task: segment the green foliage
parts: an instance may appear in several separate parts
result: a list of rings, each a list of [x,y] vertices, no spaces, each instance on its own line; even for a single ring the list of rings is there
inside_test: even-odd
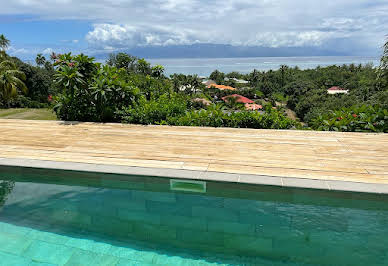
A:
[[[382,91],[384,90],[388,90],[388,38],[383,48],[383,54],[380,61],[380,65],[378,69],[377,70],[377,85],[378,89]]]
[[[192,95],[202,91],[204,91],[205,87],[201,82],[198,76],[196,75],[172,74],[170,77],[172,85],[173,91],[179,93],[183,93]]]
[[[32,66],[21,62],[19,67],[20,71],[24,72],[26,76],[25,85],[27,86],[28,90],[26,97],[28,97],[30,101],[43,103],[47,105],[49,98],[48,100],[49,95],[53,95],[57,94],[56,89],[53,82],[54,75],[55,73],[53,67],[50,62],[46,61],[46,66],[42,67]],[[37,108],[34,106],[28,106],[26,107]]]
[[[27,97],[23,95],[17,95],[16,97],[12,98],[8,101],[8,106],[6,107],[15,108],[48,108],[49,104],[48,103],[44,103],[37,101],[33,100],[29,97]]]
[[[358,107],[356,106],[345,108],[335,111],[331,111],[326,114],[320,115],[312,121],[311,126],[314,130],[331,131],[358,132],[388,132],[388,110],[384,109],[379,106],[370,106],[364,105]]]
[[[125,69],[128,73],[132,74],[149,75],[156,78],[163,78],[164,70],[163,66],[158,65],[151,67],[151,64],[144,59],[140,59],[136,57],[129,55],[125,53],[118,53],[116,54],[110,54],[108,60],[106,61],[107,65],[112,66],[119,68]]]
[[[101,122],[118,121],[119,119],[115,114],[116,111],[121,109],[125,106],[131,105],[138,94],[138,89],[132,86],[126,79],[125,70],[109,66],[102,66],[98,63],[94,63],[94,59],[83,55],[73,57],[70,53],[64,55],[60,55],[55,64],[57,67],[56,82],[61,92],[55,99],[55,105],[54,110],[59,118],[64,120],[85,121],[97,121]]]
[[[17,67],[12,61],[8,60],[0,61],[0,105],[9,106],[9,101],[13,98],[17,96],[20,92],[27,93],[28,90],[26,86],[23,81],[25,81],[26,77],[24,72],[20,71]]]
[[[210,75],[209,78],[214,81],[218,84],[223,84],[225,78],[225,74],[217,70],[213,71]]]
[[[4,52],[9,46],[10,45],[10,41],[2,34],[0,36],[0,50]]]
[[[177,94],[169,95],[163,95],[156,99],[148,101],[143,97],[135,104],[131,107],[126,108],[122,112],[118,112],[123,116],[123,122],[129,123],[140,124],[165,124],[168,119],[172,117],[178,117],[184,115],[188,107],[189,103],[186,97]]]
[[[258,112],[252,111],[226,112],[221,105],[213,105],[205,110],[187,112],[184,116],[178,117],[170,117],[167,121],[168,125],[187,126],[196,126],[219,127],[247,128],[268,129],[289,129],[297,126],[296,122],[284,116],[279,112],[270,106],[266,106],[266,112],[262,114]]]

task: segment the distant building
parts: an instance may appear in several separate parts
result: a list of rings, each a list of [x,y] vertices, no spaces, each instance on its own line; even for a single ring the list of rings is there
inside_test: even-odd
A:
[[[204,80],[203,82],[202,80],[202,84],[206,85],[204,86],[217,85],[217,84],[215,81],[211,80]]]
[[[250,100],[250,99],[243,96],[236,94],[232,94],[234,95],[230,95],[223,97],[222,98],[223,101],[228,102],[228,99],[231,98],[235,98],[236,100],[236,102],[246,104],[254,104],[254,101]]]
[[[239,84],[247,84],[250,82],[245,80],[234,78],[229,78],[225,77],[224,80],[225,81],[233,80],[235,82]]]
[[[327,90],[328,95],[329,94],[346,94],[350,91],[349,90],[335,86],[332,87]]]
[[[208,100],[204,98],[195,98],[191,100],[194,102],[195,102],[203,104],[204,106],[208,106],[211,105],[211,101]]]
[[[212,84],[207,86],[209,88],[216,88],[220,90],[238,90],[235,88],[230,86],[220,85],[215,84]]]
[[[263,110],[263,106],[258,104],[253,103],[249,104],[251,103],[246,103],[245,105],[245,109],[248,110],[253,110],[251,111],[259,110]]]

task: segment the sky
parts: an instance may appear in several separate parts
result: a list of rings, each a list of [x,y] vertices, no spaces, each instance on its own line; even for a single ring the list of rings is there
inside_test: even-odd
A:
[[[385,38],[388,33],[388,0],[243,0],[63,0],[0,0],[0,34],[4,34],[12,43],[7,53],[24,58],[32,57],[38,53],[49,54],[53,51],[60,52],[74,51],[73,53],[83,52],[88,54],[115,52],[136,47],[187,45],[202,43],[221,44],[228,44],[236,46],[253,46],[278,48],[285,47],[313,47],[336,51],[351,51],[355,55],[379,55]]]

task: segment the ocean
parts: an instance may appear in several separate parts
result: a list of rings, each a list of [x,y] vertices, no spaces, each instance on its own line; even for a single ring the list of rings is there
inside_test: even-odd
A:
[[[256,69],[262,71],[266,71],[271,69],[276,70],[282,65],[293,67],[297,66],[302,69],[314,68],[318,66],[340,65],[353,63],[356,64],[366,64],[371,63],[375,66],[379,66],[379,57],[351,56],[316,56],[312,57],[265,57],[243,58],[195,58],[163,59],[146,59],[153,65],[159,64],[165,67],[165,74],[170,75],[174,73],[191,74],[196,74],[200,76],[209,76],[212,71],[217,70],[227,73],[234,71],[244,73],[248,73]]]

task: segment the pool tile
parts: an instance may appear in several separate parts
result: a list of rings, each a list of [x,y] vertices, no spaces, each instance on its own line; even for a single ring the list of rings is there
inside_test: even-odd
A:
[[[148,212],[160,214],[162,216],[167,214],[174,215],[187,216],[191,216],[192,212],[192,211],[190,206],[179,203],[172,204],[170,203],[160,202],[148,200],[146,202],[146,208]]]
[[[185,228],[195,230],[199,230],[206,231],[207,229],[207,225],[206,218],[200,217],[190,217],[178,215],[163,215],[159,218],[161,218],[161,224],[175,227],[180,228]]]
[[[168,226],[160,225],[149,224],[138,222],[134,224],[134,230],[133,234],[138,238],[143,240],[152,241],[159,241],[163,240],[166,241],[176,239],[176,229],[172,227]]]
[[[31,230],[26,236],[27,237],[33,239],[39,240],[56,244],[64,244],[70,240],[71,238],[67,236],[62,235],[49,232],[35,230]]]
[[[118,212],[118,217],[123,220],[132,221],[136,221],[140,222],[156,224],[160,224],[160,215],[158,214],[151,213],[147,212],[135,211],[131,211],[123,209],[119,209]]]
[[[27,266],[31,265],[31,260],[27,258],[25,258],[11,254],[10,254],[3,252],[0,251],[0,266]]]
[[[130,260],[126,259],[120,259],[118,263],[114,266],[154,266],[154,264],[148,264],[147,262],[147,264],[137,261]]]
[[[57,264],[46,263],[36,262],[32,261],[28,266],[57,266]]]
[[[108,266],[115,265],[119,262],[120,258],[105,254],[99,254],[94,252],[81,250],[76,250],[65,265],[66,266],[83,266],[87,265],[100,266]]]
[[[184,241],[184,242],[192,244],[192,246],[200,245],[219,246],[223,246],[224,237],[223,233],[212,232],[200,231],[196,231],[184,229],[177,231],[177,236],[180,241]]]
[[[193,206],[192,209],[192,216],[195,217],[205,217],[211,219],[236,222],[239,220],[239,216],[238,212],[230,209],[222,208],[217,208],[198,206]]]
[[[240,251],[246,253],[243,255],[249,255],[248,252],[252,255],[263,254],[268,254],[272,252],[272,239],[268,238],[253,237],[249,236],[229,235],[225,234],[224,239],[225,248],[229,250]]]
[[[94,241],[94,240],[78,238],[72,238],[64,245],[71,247],[82,250],[95,252],[103,254],[109,254],[109,252],[112,247],[112,245],[106,243],[98,242]]]
[[[9,223],[1,222],[0,223],[0,233],[2,232],[10,234],[19,235],[24,235],[28,233],[32,230],[31,228],[14,225]]]
[[[252,224],[245,224],[234,222],[229,222],[219,221],[209,220],[208,223],[208,231],[234,234],[255,235],[256,227],[256,226]]]
[[[109,250],[109,254],[111,254],[113,256],[125,259],[132,260],[137,256],[136,252],[138,251],[136,250],[131,248],[119,247],[115,246],[111,246],[111,247]]]
[[[31,244],[33,240],[23,237],[19,235],[15,235],[4,233],[0,233],[0,251],[1,251],[13,254],[18,255],[22,254]]]
[[[67,262],[74,252],[75,249],[73,248],[62,245],[58,245],[51,243],[47,242],[36,240],[24,251],[23,256],[39,262],[43,262],[61,265],[63,265]]]

